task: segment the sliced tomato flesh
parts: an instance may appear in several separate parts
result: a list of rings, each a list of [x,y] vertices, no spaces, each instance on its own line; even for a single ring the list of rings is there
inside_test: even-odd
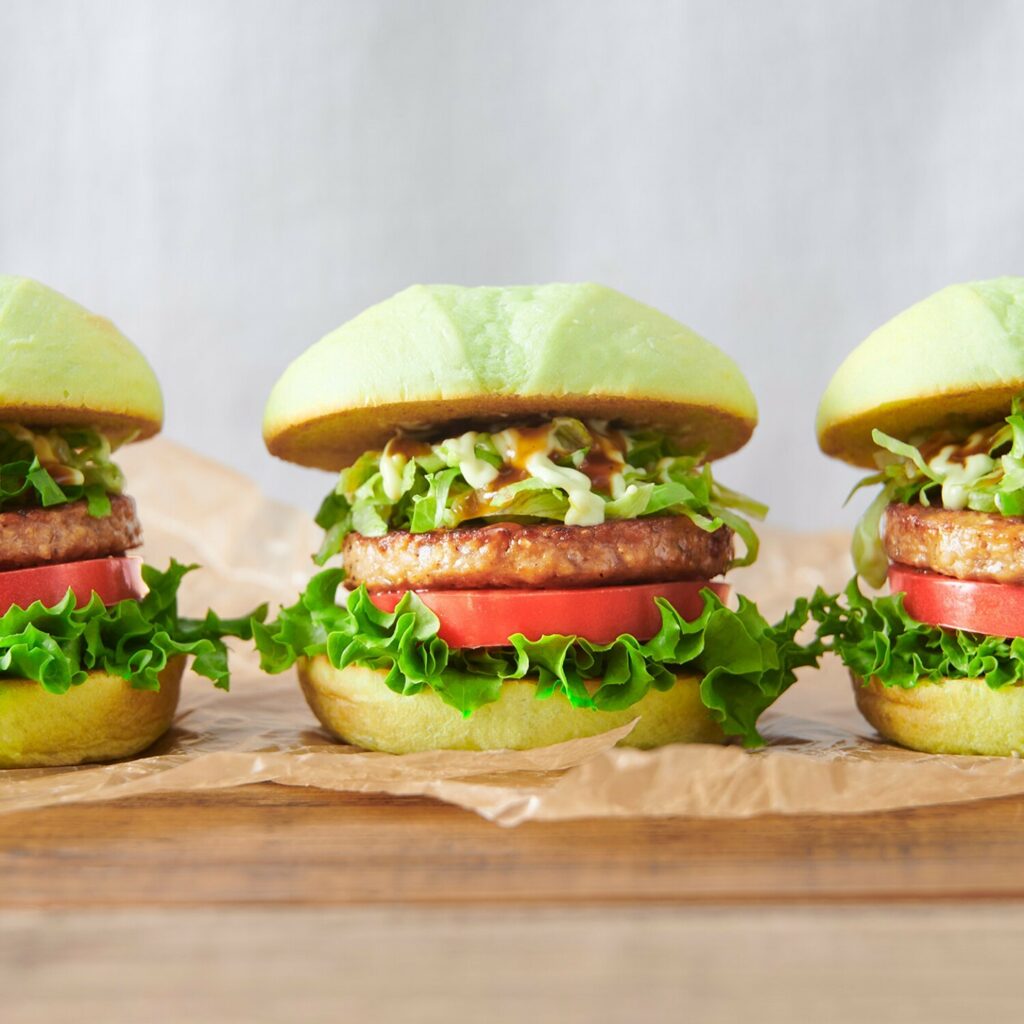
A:
[[[599,644],[608,643],[625,633],[645,642],[660,630],[663,618],[654,598],[665,598],[687,621],[699,618],[704,606],[701,589],[710,589],[725,602],[731,591],[727,584],[702,581],[678,581],[665,583],[616,586],[584,589],[532,590],[414,590],[418,598],[440,618],[439,635],[450,647],[465,649],[507,645],[509,637],[520,632],[533,642],[548,634],[574,635]],[[398,589],[370,593],[371,601],[383,611],[393,611],[407,591]]]
[[[1024,585],[962,580],[923,570],[892,564],[889,570],[890,591],[904,593],[904,607],[911,617],[925,624],[987,635],[1012,638],[1024,635]]]
[[[121,556],[62,563],[0,572],[0,615],[14,606],[26,608],[37,600],[48,606],[58,604],[70,590],[75,594],[76,606],[81,607],[87,604],[95,592],[106,606],[127,599],[138,599],[145,595],[146,589],[141,576],[142,559],[135,556]]]

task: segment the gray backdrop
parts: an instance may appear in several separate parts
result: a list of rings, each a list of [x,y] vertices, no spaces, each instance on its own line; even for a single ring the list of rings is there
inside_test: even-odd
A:
[[[748,450],[722,465],[721,478],[772,503],[775,522],[821,528],[850,521],[840,504],[855,473],[823,459],[812,440],[815,399],[844,353],[876,325],[916,299],[950,282],[1024,271],[1024,3],[939,0],[812,2],[400,2],[76,2],[0,0],[0,270],[37,276],[115,320],[149,355],[166,388],[168,434],[254,475],[274,495],[313,507],[331,478],[276,462],[263,452],[258,427],[267,390],[290,359],[335,325],[411,282],[508,283],[597,279],[660,307],[707,335],[740,361],[759,396],[763,420]]]

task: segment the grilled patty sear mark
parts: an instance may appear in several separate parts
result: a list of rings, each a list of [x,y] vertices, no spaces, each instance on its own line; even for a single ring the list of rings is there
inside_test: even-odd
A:
[[[709,579],[726,571],[733,554],[733,532],[725,526],[709,533],[682,515],[606,522],[595,526],[566,526],[562,524],[521,525],[512,523],[418,533],[391,531],[377,538],[350,533],[343,546],[344,565],[350,585],[364,584],[370,589],[577,588],[686,579]]]
[[[47,508],[27,508],[0,513],[0,570],[20,568],[117,555],[142,544],[142,534],[133,499],[128,496],[111,496],[111,514],[104,517],[91,517],[84,500]]]
[[[1024,518],[965,510],[953,510],[917,505],[894,503],[887,507],[883,523],[883,539],[890,561],[960,579],[1020,584],[1024,582]]]

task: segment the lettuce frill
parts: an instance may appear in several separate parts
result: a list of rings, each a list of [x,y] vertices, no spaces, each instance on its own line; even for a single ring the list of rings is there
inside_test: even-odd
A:
[[[850,670],[863,680],[874,678],[884,685],[910,688],[919,684],[951,679],[984,679],[991,689],[1024,682],[1024,638],[1004,638],[943,629],[918,622],[905,611],[902,594],[869,598],[863,594],[855,577],[848,585],[843,595],[829,595],[820,589],[811,600],[810,613],[817,625],[817,636],[827,650],[833,651]]]
[[[13,605],[0,619],[0,677],[34,680],[51,693],[60,694],[85,681],[89,672],[100,671],[123,678],[136,689],[159,690],[159,676],[171,658],[180,655],[193,655],[193,670],[224,690],[229,686],[228,654],[224,637],[252,638],[252,624],[265,617],[266,608],[236,619],[222,619],[210,610],[202,620],[179,617],[176,597],[182,578],[194,568],[172,561],[165,572],[144,565],[142,573],[149,592],[140,600],[125,600],[108,607],[94,594],[89,604],[77,609],[71,592],[50,608],[37,601],[25,609]]]
[[[537,681],[536,698],[545,699],[560,694],[574,706],[607,711],[626,709],[640,700],[651,688],[664,691],[675,685],[677,673],[698,676],[702,701],[726,734],[741,737],[747,747],[761,744],[756,720],[795,680],[795,669],[817,663],[821,642],[799,643],[795,637],[808,619],[808,601],[802,600],[778,623],[770,626],[753,603],[741,597],[737,611],[727,608],[710,589],[702,592],[705,607],[697,620],[686,621],[665,600],[657,600],[663,622],[657,635],[644,643],[626,634],[607,644],[594,644],[575,636],[550,635],[532,643],[521,634],[511,636],[508,647],[453,651],[438,635],[439,620],[412,592],[406,594],[392,614],[377,609],[363,586],[352,592],[343,606],[336,599],[345,572],[333,568],[315,575],[296,604],[282,609],[274,623],[252,622],[253,634],[265,672],[284,672],[301,656],[326,655],[337,670],[353,664],[386,671],[385,684],[397,694],[414,695],[428,687],[464,716],[499,698],[503,681],[529,678]],[[601,680],[595,688],[588,680]]]

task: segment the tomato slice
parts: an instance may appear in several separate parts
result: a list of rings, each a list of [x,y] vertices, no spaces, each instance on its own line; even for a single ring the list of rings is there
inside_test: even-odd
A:
[[[654,598],[663,597],[687,620],[697,619],[704,608],[700,590],[708,588],[725,601],[731,592],[728,584],[699,581],[679,581],[666,583],[629,585],[573,590],[415,590],[416,595],[440,618],[439,636],[452,648],[474,648],[507,645],[509,636],[522,632],[531,642],[547,634],[576,635],[595,643],[608,643],[625,633],[644,641],[654,636],[661,627],[661,615]],[[407,590],[391,590],[370,593],[371,601],[382,610],[392,612]]]
[[[0,615],[15,605],[25,608],[37,600],[48,606],[56,604],[63,599],[69,589],[73,591],[78,607],[85,606],[95,591],[106,606],[127,599],[138,599],[145,595],[146,589],[141,576],[142,559],[134,556],[121,556],[62,563],[0,572]]]
[[[888,575],[891,592],[904,592],[904,606],[910,616],[925,624],[1000,637],[1024,637],[1024,585],[962,580],[927,571],[891,564]]]

